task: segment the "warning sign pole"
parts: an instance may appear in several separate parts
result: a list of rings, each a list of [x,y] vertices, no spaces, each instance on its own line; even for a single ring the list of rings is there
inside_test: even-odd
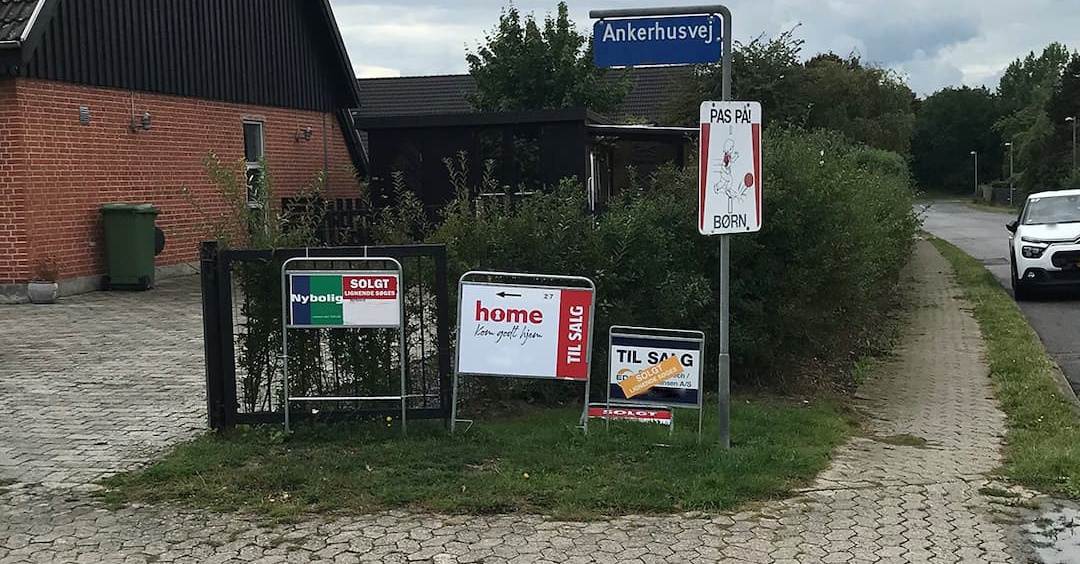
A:
[[[730,448],[729,343],[729,288],[730,234],[720,234],[719,239],[720,254],[718,298],[719,304],[719,418],[720,446]],[[637,18],[694,15],[720,15],[722,19],[721,45],[722,83],[722,101],[731,101],[732,37],[732,16],[730,10],[722,5],[698,5],[656,8],[642,8],[589,11],[589,17],[603,21],[618,18]],[[675,56],[666,49],[679,49],[681,45],[665,46],[662,41],[656,41],[649,56],[644,56],[640,44],[632,50],[628,47],[623,48],[621,58],[618,49],[609,49],[603,45],[594,48],[594,56],[603,49],[606,56],[596,59],[597,66],[607,67],[630,66],[648,66],[649,62],[662,61],[668,64],[691,64],[703,62],[696,59],[697,51],[692,52],[689,44]],[[598,42],[594,25],[594,43],[604,43],[602,39]],[[631,25],[624,19],[619,22]],[[704,142],[698,150],[704,150]],[[650,45],[643,47],[648,51]]]
[[[719,314],[718,399],[719,407],[719,444],[725,448],[730,448],[730,374],[729,329],[730,310],[729,306],[730,286],[730,234],[722,234],[719,243],[719,284],[718,288]],[[729,9],[723,6],[716,6],[717,10],[723,17],[722,86],[722,101],[731,101],[732,37],[732,17]]]

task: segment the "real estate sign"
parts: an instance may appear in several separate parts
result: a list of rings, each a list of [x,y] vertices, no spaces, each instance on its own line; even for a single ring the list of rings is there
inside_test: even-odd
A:
[[[616,333],[614,328],[610,336],[609,365],[609,401],[696,407],[700,406],[701,382],[702,344],[701,338],[666,338],[650,335]]]
[[[401,323],[401,289],[399,273],[384,271],[321,271],[317,272],[291,272],[287,274],[288,313],[287,326],[291,328],[376,328],[399,327]]]
[[[554,378],[584,381],[588,379],[591,354],[590,341],[593,293],[590,289],[492,283],[463,282],[460,287],[458,341],[458,372],[464,374],[540,378]]]
[[[590,406],[588,412],[589,418],[601,418],[608,419],[627,420],[671,426],[673,421],[673,416],[671,411],[666,409],[631,407],[616,407]]]

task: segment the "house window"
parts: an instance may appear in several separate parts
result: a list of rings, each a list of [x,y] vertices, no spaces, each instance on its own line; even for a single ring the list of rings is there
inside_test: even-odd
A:
[[[263,200],[257,192],[258,188],[258,180],[261,173],[261,161],[264,156],[264,123],[255,121],[243,121],[244,145],[247,173],[247,191],[249,208],[259,208]]]

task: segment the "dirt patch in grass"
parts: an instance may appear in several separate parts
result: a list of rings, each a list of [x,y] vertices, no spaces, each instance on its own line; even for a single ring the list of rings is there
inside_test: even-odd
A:
[[[907,434],[895,434],[897,435],[881,436],[871,435],[867,437],[877,442],[897,446],[906,446],[920,448],[926,448],[928,444],[926,439],[915,435]]]

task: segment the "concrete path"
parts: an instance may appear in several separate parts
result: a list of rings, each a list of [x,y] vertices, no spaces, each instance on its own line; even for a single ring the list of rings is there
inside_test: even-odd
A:
[[[14,326],[36,323],[33,334],[41,338],[60,330],[52,349],[5,351],[28,342],[26,337],[4,332],[0,368],[5,417],[0,424],[0,445],[17,445],[5,451],[0,478],[53,482],[49,488],[19,483],[0,495],[0,562],[389,562],[556,562],[562,564],[593,562],[647,563],[652,562],[1018,562],[1009,546],[1009,531],[993,519],[989,502],[977,490],[986,483],[983,474],[998,465],[1004,421],[989,388],[978,327],[958,299],[947,262],[926,243],[921,243],[908,275],[919,298],[902,345],[881,375],[861,389],[856,403],[868,418],[868,438],[857,438],[839,450],[831,467],[809,488],[791,500],[767,503],[734,515],[704,516],[627,517],[592,523],[552,522],[536,516],[449,517],[398,512],[266,527],[245,516],[216,514],[167,506],[105,510],[76,488],[79,481],[128,467],[166,442],[186,437],[203,418],[199,392],[201,364],[186,357],[197,352],[199,335],[194,298],[177,289],[172,301],[167,288],[138,300],[128,296],[97,295],[73,299],[53,311],[19,305],[1,311],[16,318]],[[160,301],[159,314],[142,324],[130,321],[143,303]],[[108,424],[89,413],[98,402],[119,415]],[[124,419],[122,406],[132,403],[144,406]],[[93,362],[70,360],[79,351],[92,356]],[[92,454],[92,466],[71,462]],[[12,409],[21,415],[16,422],[6,416]],[[94,382],[108,383],[100,394]],[[90,314],[105,320],[93,323]]]

